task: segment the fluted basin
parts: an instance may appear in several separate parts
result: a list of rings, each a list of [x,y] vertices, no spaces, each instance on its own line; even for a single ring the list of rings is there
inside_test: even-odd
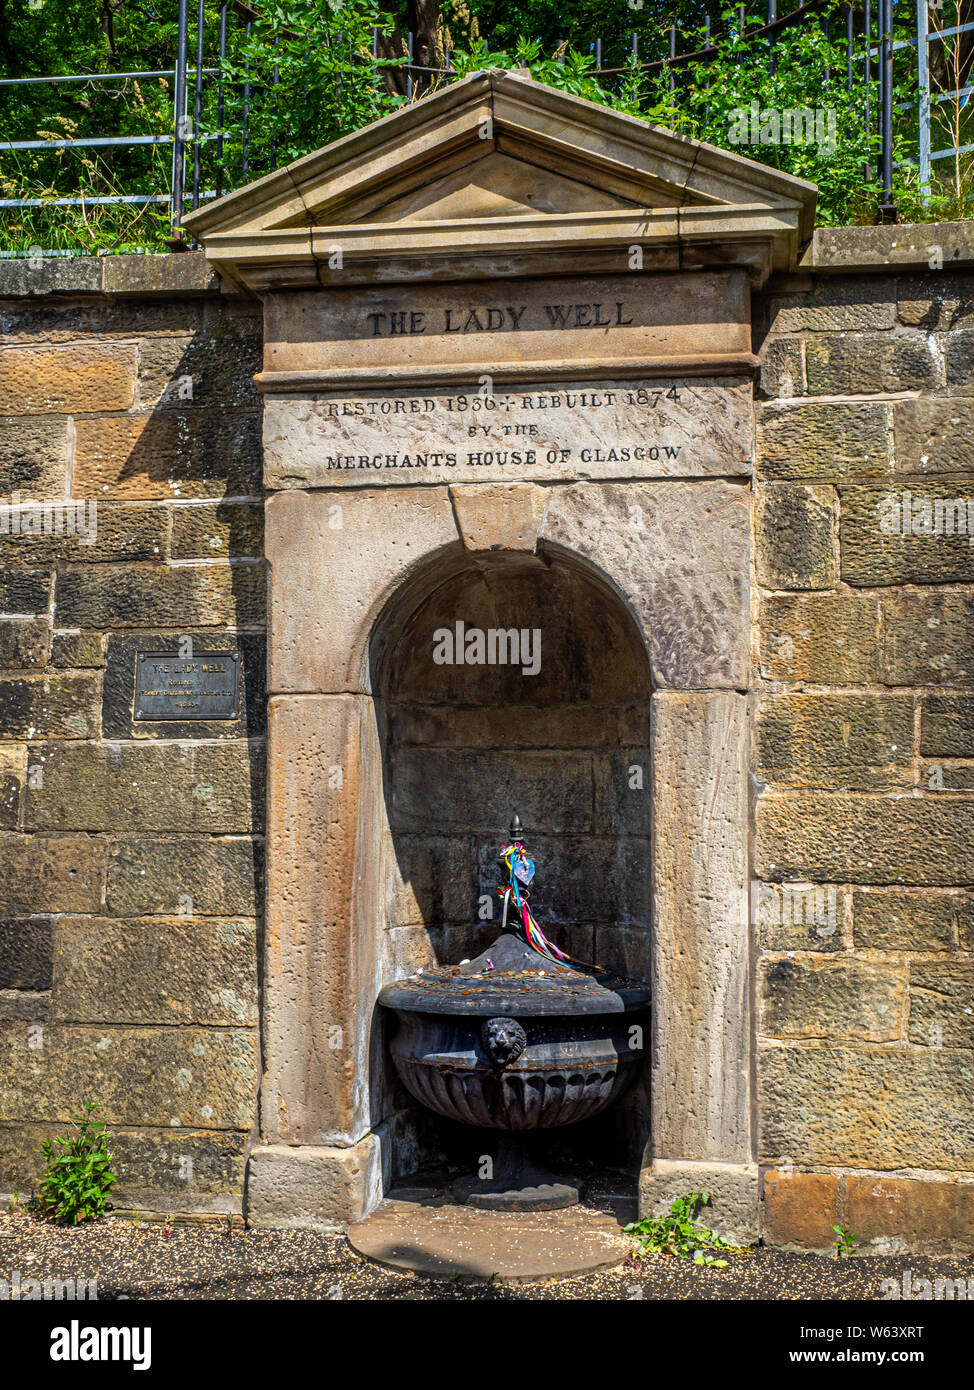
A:
[[[569,968],[540,955],[515,932],[504,932],[482,957],[461,966],[434,969],[384,987],[378,1002],[395,1012],[399,1022],[390,1050],[398,1075],[412,1096],[430,1109],[454,1121],[511,1134],[553,1128],[591,1118],[613,1103],[633,1080],[648,1044],[649,987],[637,982]],[[517,1209],[522,1206],[560,1206],[578,1198],[578,1190],[539,1171],[515,1145],[501,1145],[498,1170],[490,1181],[464,1180],[457,1195],[478,1205]]]

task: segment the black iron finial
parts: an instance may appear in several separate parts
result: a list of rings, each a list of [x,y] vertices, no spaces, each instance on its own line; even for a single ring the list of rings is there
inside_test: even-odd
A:
[[[522,825],[519,816],[515,810],[510,827],[510,834],[512,842],[518,840],[522,832]]]

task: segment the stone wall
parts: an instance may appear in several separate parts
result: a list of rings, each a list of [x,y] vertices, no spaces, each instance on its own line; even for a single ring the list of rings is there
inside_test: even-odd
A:
[[[255,1121],[258,1071],[258,961],[264,714],[264,579],[259,398],[252,380],[260,359],[260,306],[221,297],[200,256],[5,264],[0,270],[0,502],[81,498],[95,538],[43,533],[1,535],[0,670],[0,1074],[0,1190],[29,1192],[41,1138],[64,1129],[85,1094],[112,1128],[119,1176],[115,1205],[179,1212],[240,1211],[246,1141]],[[187,636],[199,651],[243,651],[241,717],[232,721],[135,722],[132,698],[136,649],[177,652]]]
[[[74,498],[97,503],[97,536],[0,535],[0,1191],[28,1190],[41,1137],[63,1129],[84,1093],[98,1102],[118,1153],[117,1205],[196,1214],[241,1209],[246,1152],[256,1124],[265,690],[260,402],[251,380],[260,360],[260,306],[219,292],[199,256],[0,266],[0,500]],[[924,271],[933,244],[974,257],[956,229],[849,229],[817,237],[804,275],[773,283],[753,304],[754,346],[763,359],[756,395],[751,722],[755,1096],[762,1227],[767,1241],[824,1249],[840,1222],[868,1241],[935,1247],[974,1244],[974,555],[969,535],[923,535],[924,510],[974,492],[974,271]],[[237,721],[143,724],[131,715],[135,650],[176,650],[187,635],[200,650],[241,650],[243,701]],[[623,934],[566,910],[555,934],[570,947],[628,951]],[[408,900],[396,925],[460,934],[462,908],[451,902],[435,920]],[[904,537],[879,526],[905,490],[919,520]],[[423,703],[416,691],[392,755],[409,760]],[[623,723],[598,758],[639,744]],[[488,725],[474,721],[465,759],[490,742]],[[661,1163],[646,1202],[673,1198]],[[719,1188],[719,1163],[700,1180]]]
[[[766,1239],[825,1248],[839,1222],[868,1242],[936,1246],[974,1242],[974,852],[974,546],[965,521],[964,534],[894,534],[890,497],[907,504],[921,532],[927,502],[935,528],[937,501],[974,498],[974,273],[945,270],[891,274],[899,230],[853,229],[820,238],[813,265],[841,261],[854,241],[871,274],[813,273],[773,288],[753,308],[763,362],[756,412],[753,739],[755,839],[752,914],[758,952],[758,1155],[764,1174]],[[935,227],[913,229],[913,260],[935,259],[945,237]]]

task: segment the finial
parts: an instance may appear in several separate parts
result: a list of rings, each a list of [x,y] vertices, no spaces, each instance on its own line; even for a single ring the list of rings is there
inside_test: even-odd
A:
[[[515,810],[510,827],[510,834],[512,841],[517,841],[522,833],[522,825],[519,816]]]

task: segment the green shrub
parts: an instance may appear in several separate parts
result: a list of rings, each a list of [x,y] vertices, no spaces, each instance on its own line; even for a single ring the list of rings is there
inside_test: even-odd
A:
[[[84,1115],[73,1117],[71,1124],[75,1133],[42,1142],[39,1151],[48,1162],[39,1182],[42,1210],[56,1221],[72,1224],[79,1224],[103,1216],[106,1210],[106,1196],[116,1179],[111,1170],[112,1156],[106,1145],[106,1126],[91,1122],[90,1116],[97,1107],[95,1103],[83,1102]]]

